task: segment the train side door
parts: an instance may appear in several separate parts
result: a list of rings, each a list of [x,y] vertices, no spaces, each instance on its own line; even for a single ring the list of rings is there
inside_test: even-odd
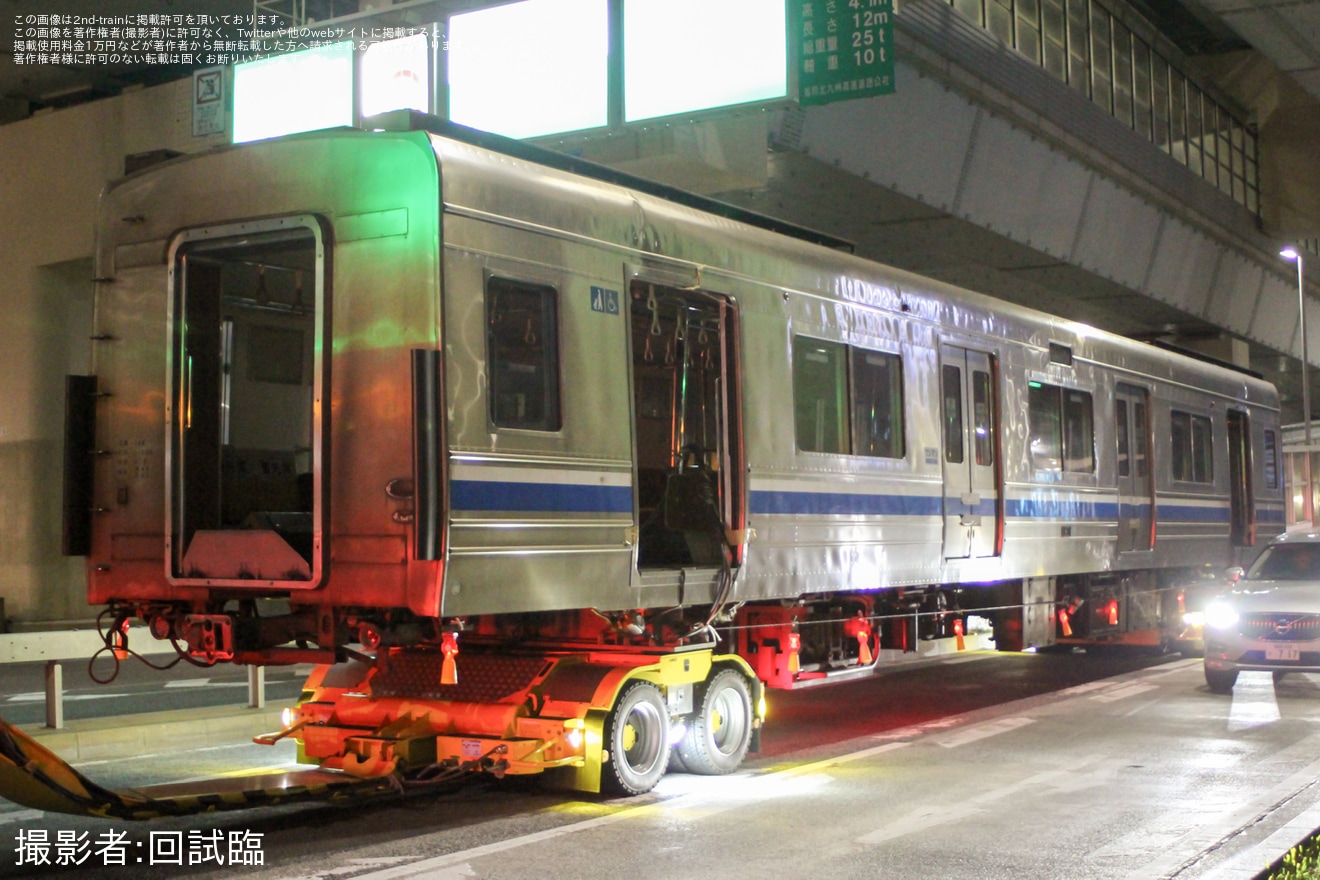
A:
[[[1119,383],[1115,395],[1115,426],[1117,450],[1118,504],[1118,525],[1117,546],[1118,552],[1147,551],[1152,549],[1154,504],[1153,475],[1150,452],[1149,394],[1146,389]]]
[[[717,294],[634,280],[629,290],[634,396],[636,486],[639,528],[637,562],[639,570],[723,567],[725,562],[738,562],[725,540],[728,532],[742,527],[743,472],[737,381],[737,312],[734,302]]]
[[[998,441],[996,426],[997,401],[993,356],[989,353],[946,344],[941,346],[941,420],[943,437],[944,521],[944,556],[949,559],[986,557],[998,555],[1001,511],[997,465]]]
[[[1229,449],[1231,535],[1232,545],[1239,547],[1253,546],[1255,537],[1255,524],[1251,472],[1250,427],[1248,414],[1231,409],[1227,414]]]

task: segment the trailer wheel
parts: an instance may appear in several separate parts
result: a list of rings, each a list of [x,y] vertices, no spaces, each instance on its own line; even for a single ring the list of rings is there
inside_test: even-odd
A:
[[[1217,693],[1231,693],[1238,677],[1238,670],[1218,670],[1205,667],[1204,673],[1207,684],[1211,691]]]
[[[746,755],[752,736],[752,711],[750,695],[746,679],[736,671],[725,669],[714,676],[706,687],[698,713],[677,749],[684,765],[693,773],[704,775],[724,775],[737,770]]]
[[[616,792],[628,795],[642,794],[652,789],[665,773],[669,758],[668,740],[669,732],[669,717],[667,708],[658,688],[649,682],[635,680],[624,688],[607,720],[606,733],[609,755],[607,766],[611,772],[603,775],[603,782]]]

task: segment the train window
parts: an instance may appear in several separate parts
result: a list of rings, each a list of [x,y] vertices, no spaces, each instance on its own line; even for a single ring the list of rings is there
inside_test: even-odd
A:
[[[560,410],[556,290],[552,287],[491,277],[487,282],[486,317],[489,376],[489,410],[492,423],[497,427],[547,431],[558,431],[562,425]]]
[[[1028,393],[1030,444],[1033,467],[1037,470],[1057,471],[1062,469],[1062,446],[1060,405],[1057,387],[1030,382]]]
[[[991,429],[992,403],[991,377],[987,371],[974,370],[972,374],[974,449],[977,465],[989,466],[994,464],[994,447]]]
[[[1148,475],[1149,449],[1149,438],[1147,426],[1147,406],[1144,402],[1133,401],[1134,442],[1135,448],[1133,457],[1135,465],[1136,474],[1137,478],[1144,478]]]
[[[1127,400],[1117,399],[1115,409],[1115,427],[1117,438],[1117,453],[1118,475],[1123,478],[1131,475],[1130,459],[1128,411]]]
[[[1037,470],[1076,473],[1094,473],[1095,467],[1092,395],[1087,392],[1034,382],[1030,382],[1028,392],[1030,443],[1033,465]]]
[[[1213,482],[1212,433],[1210,418],[1177,411],[1171,411],[1171,460],[1173,480],[1186,482],[1207,483]]]
[[[1263,462],[1265,483],[1268,488],[1278,488],[1278,470],[1277,439],[1274,431],[1266,430],[1264,434],[1264,445]]]
[[[902,458],[905,453],[903,427],[902,368],[901,358],[896,355],[854,348],[851,352],[853,388],[853,452],[859,455],[879,457]]]
[[[1070,389],[1062,389],[1063,406],[1064,470],[1071,473],[1093,473],[1095,468],[1092,397],[1091,393]]]
[[[964,461],[962,383],[961,369],[953,365],[945,365],[942,372],[945,461],[953,463],[960,463]]]
[[[793,362],[795,425],[798,447],[804,452],[849,453],[847,369],[846,345],[795,335]]]

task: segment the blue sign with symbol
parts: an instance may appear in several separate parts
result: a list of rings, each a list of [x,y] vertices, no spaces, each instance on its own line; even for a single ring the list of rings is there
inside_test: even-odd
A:
[[[605,289],[600,287],[591,286],[591,307],[593,311],[614,315],[620,314],[618,291]]]

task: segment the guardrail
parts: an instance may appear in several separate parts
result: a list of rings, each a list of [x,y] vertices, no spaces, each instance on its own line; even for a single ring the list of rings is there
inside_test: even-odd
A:
[[[96,629],[62,631],[0,634],[0,663],[45,662],[45,727],[62,730],[65,726],[64,712],[63,660],[84,661],[106,645]],[[132,627],[128,633],[128,643],[136,653],[145,655],[174,654],[171,643],[155,640],[145,627]],[[265,667],[248,666],[248,707],[258,709],[266,706]]]

